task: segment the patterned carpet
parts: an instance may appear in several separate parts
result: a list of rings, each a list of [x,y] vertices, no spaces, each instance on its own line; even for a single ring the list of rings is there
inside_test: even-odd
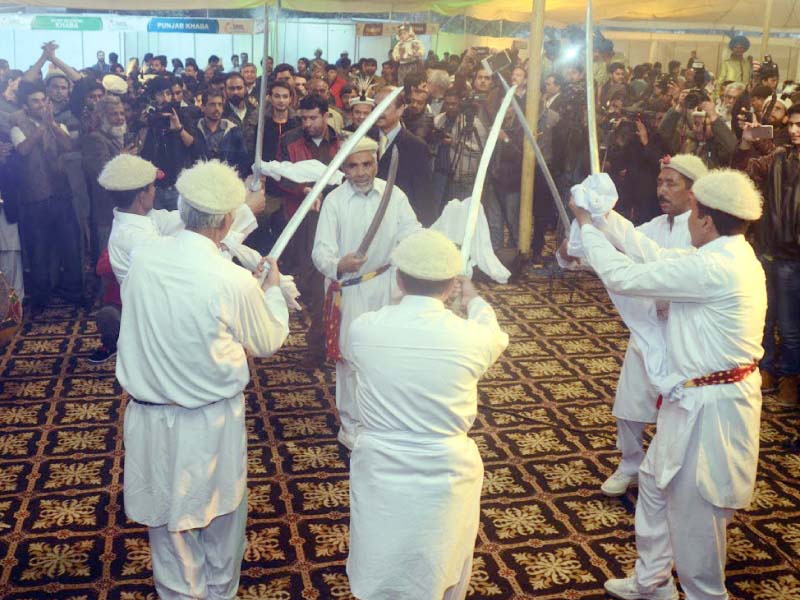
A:
[[[615,467],[614,426],[610,408],[627,336],[598,281],[583,273],[550,282],[545,275],[530,274],[519,284],[485,291],[513,341],[481,386],[481,410],[473,432],[486,464],[481,525],[469,598],[490,600],[603,598],[602,581],[626,572],[634,561],[633,526],[635,491],[620,499],[605,499],[598,488]],[[126,520],[122,506],[122,423],[125,401],[113,375],[114,363],[92,366],[85,358],[100,343],[92,319],[75,309],[56,306],[35,322],[28,322],[0,357],[0,599],[154,599],[145,529]],[[270,360],[256,361],[247,395],[250,481],[248,539],[239,597],[244,600],[351,599],[344,569],[348,535],[347,453],[335,442],[334,388],[332,371],[301,371],[298,366],[305,340],[298,321],[285,349]],[[763,447],[757,493],[750,511],[740,513],[729,533],[728,587],[737,600],[798,600],[800,594],[800,456],[781,449],[800,423],[797,410],[766,398],[762,430]]]

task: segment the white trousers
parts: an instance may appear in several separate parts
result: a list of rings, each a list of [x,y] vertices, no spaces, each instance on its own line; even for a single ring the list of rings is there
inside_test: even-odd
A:
[[[733,517],[734,510],[714,506],[701,496],[696,484],[696,471],[698,448],[697,440],[693,439],[688,448],[685,463],[664,491],[657,488],[654,477],[643,469],[639,471],[638,497],[635,515],[636,547],[638,555],[635,567],[635,574],[638,584],[647,591],[670,579],[674,562],[686,600],[728,600],[728,594],[725,588],[726,528]]]
[[[235,597],[238,590],[242,560],[246,547],[245,528],[247,516],[247,503],[246,497],[235,511],[215,518],[204,528],[176,532],[170,531],[164,526],[148,529],[155,586],[160,600],[229,600]]]
[[[622,452],[621,460],[617,471],[629,476],[636,475],[645,456],[643,448],[643,433],[646,423],[633,421],[617,418],[617,437],[616,448]]]
[[[355,396],[356,383],[355,380],[355,373],[348,361],[340,360],[336,362],[336,405],[340,420],[342,429],[347,436],[355,437],[357,428],[359,424],[358,409]]]

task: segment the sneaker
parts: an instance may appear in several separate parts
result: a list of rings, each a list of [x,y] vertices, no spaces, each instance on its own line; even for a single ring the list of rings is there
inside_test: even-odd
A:
[[[636,483],[638,479],[638,475],[627,475],[616,470],[601,486],[601,490],[606,496],[615,497],[621,496],[625,494],[630,486]]]
[[[101,346],[100,348],[95,351],[89,356],[88,361],[94,364],[99,364],[103,363],[109,359],[116,355],[116,349],[110,349],[105,346]]]
[[[641,589],[636,581],[635,575],[627,578],[607,580],[604,584],[604,588],[610,596],[623,600],[679,600],[679,595],[673,579],[671,578],[665,583],[651,591],[645,591]]]

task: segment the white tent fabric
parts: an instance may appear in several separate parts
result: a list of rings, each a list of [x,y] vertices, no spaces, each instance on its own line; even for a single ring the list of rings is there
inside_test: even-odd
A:
[[[625,0],[594,0],[593,9],[595,20],[637,21],[709,24],[718,27],[759,27],[763,24],[766,0]],[[529,21],[532,7],[532,0],[282,0],[282,7],[292,10],[322,12],[370,13],[381,12],[419,12],[429,10],[445,14],[464,14],[486,20],[503,19],[517,21]],[[158,11],[173,10],[236,9],[258,8],[264,5],[264,0],[137,0],[129,3],[124,0],[27,0],[24,4],[29,7],[42,8],[78,8],[90,10],[113,11],[127,8]],[[585,13],[585,0],[546,0],[546,20],[553,24],[582,23]],[[776,29],[800,28],[800,2],[796,0],[774,0],[770,27]],[[18,1],[0,0],[0,5],[21,5]],[[276,0],[268,0],[271,5]]]

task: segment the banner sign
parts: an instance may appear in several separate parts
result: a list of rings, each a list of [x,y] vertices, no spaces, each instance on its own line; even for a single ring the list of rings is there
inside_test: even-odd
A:
[[[35,16],[31,23],[31,30],[53,30],[76,31],[101,31],[103,27],[102,19],[98,17],[67,17],[45,16]]]
[[[358,36],[363,37],[385,36],[396,37],[398,28],[400,27],[400,23],[356,23],[356,32]],[[412,23],[411,25],[416,36],[425,35],[435,35],[439,33],[439,23]]]
[[[202,19],[198,18],[194,19],[172,18],[153,18],[148,23],[147,28],[148,32],[161,33],[173,33],[214,34],[219,33],[219,28],[220,22],[216,19]]]
[[[254,34],[254,23],[252,20],[238,19],[218,19],[219,26],[218,31],[222,34],[245,34],[250,35]]]

